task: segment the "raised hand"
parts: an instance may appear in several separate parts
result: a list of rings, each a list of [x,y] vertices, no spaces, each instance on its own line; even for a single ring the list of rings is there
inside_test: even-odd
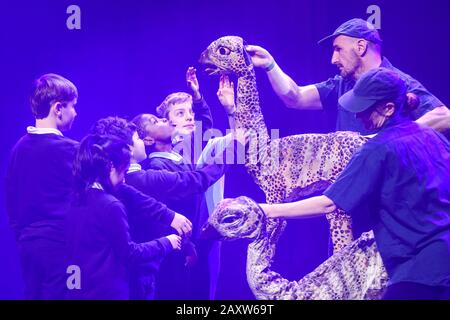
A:
[[[186,74],[186,81],[189,89],[191,90],[192,94],[194,100],[200,100],[201,96],[199,84],[196,74],[196,69],[192,66],[187,69]]]
[[[265,69],[269,67],[274,61],[274,59],[269,52],[265,49],[259,46],[251,45],[249,45],[245,47],[246,50],[249,54],[253,64],[256,67],[264,68]]]
[[[227,113],[227,114],[231,114],[235,112],[235,102],[234,83],[230,81],[229,77],[227,75],[223,75],[220,77],[219,88],[217,92],[217,96],[220,102],[225,109]]]

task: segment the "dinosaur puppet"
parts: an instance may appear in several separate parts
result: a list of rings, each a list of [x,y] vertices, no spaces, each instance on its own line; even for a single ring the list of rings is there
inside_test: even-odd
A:
[[[247,170],[257,184],[264,192],[268,203],[292,202],[321,191],[331,184],[345,167],[355,150],[368,140],[355,132],[339,132],[327,134],[306,134],[289,136],[279,139],[270,139],[260,107],[254,68],[244,48],[243,38],[234,36],[225,36],[211,43],[201,56],[200,62],[207,66],[206,71],[211,74],[229,74],[237,77],[237,93],[236,128],[250,132],[251,140],[246,150],[245,163]],[[214,228],[223,239],[251,238],[247,255],[247,279],[250,287],[257,298],[262,299],[354,299],[375,298],[379,296],[386,285],[387,275],[377,249],[372,232],[364,233],[358,240],[353,241],[350,216],[339,210],[327,215],[330,226],[330,232],[335,254],[315,270],[297,282],[288,281],[270,269],[275,252],[276,244],[286,222],[281,219],[267,219],[259,208],[251,199],[244,197],[233,200],[227,199],[221,202],[209,219],[208,229]],[[250,210],[252,214],[244,214]]]

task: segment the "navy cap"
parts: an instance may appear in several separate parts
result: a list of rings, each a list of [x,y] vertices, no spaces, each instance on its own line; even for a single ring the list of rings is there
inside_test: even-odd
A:
[[[373,106],[375,103],[392,99],[392,101],[396,100],[400,95],[405,95],[407,91],[405,83],[396,72],[386,68],[377,68],[369,71],[362,76],[356,83],[353,89],[349,91],[340,97],[339,103],[344,109],[353,113],[356,113],[364,111]]]
[[[334,33],[318,41],[318,44],[330,38],[333,38],[339,35],[344,35],[355,38],[361,38],[372,42],[378,44],[382,43],[380,36],[376,28],[370,23],[362,19],[358,18],[355,18],[345,22],[336,29]]]

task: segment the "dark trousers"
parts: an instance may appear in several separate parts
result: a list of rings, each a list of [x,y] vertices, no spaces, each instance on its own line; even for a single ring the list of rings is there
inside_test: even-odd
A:
[[[18,245],[24,283],[25,285],[25,299],[36,300],[59,300],[64,298],[66,287],[66,280],[65,251],[65,247],[63,243],[58,242],[46,239],[33,239],[33,240],[19,241]]]
[[[179,251],[174,251],[165,257],[165,258],[161,264],[159,271],[156,277],[156,289],[155,300],[185,300],[189,299],[188,284],[188,269],[185,265],[185,255]]]
[[[210,274],[209,257],[212,246],[211,247],[212,241],[202,240],[197,242],[196,246],[198,257],[198,261],[193,267],[188,270],[188,291],[190,300],[210,300],[210,280],[211,282]]]
[[[174,252],[168,255],[161,264],[160,270],[157,276],[155,300],[207,300],[211,299],[211,290],[210,263],[219,263],[219,261],[212,262],[209,258],[212,250],[216,251],[220,251],[220,246],[214,245],[212,241],[203,240],[199,240],[196,244],[197,257],[198,259],[195,265],[191,267],[185,266],[185,255],[180,252]],[[214,255],[219,257],[219,252]],[[216,276],[213,282],[217,282]]]
[[[401,283],[394,284],[388,287],[383,297],[383,300],[450,300],[450,287],[442,286],[429,286],[421,284],[409,282],[399,282]]]
[[[137,271],[132,269],[130,272],[130,300],[155,300],[155,275],[148,272],[146,273],[142,271]]]

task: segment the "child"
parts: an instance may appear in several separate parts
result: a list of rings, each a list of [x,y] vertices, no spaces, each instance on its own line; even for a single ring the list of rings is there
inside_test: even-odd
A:
[[[191,153],[183,152],[183,156],[174,150],[172,145],[174,132],[177,137],[181,137],[185,139],[177,139],[177,150],[192,151],[191,137],[197,126],[194,120],[197,116],[194,109],[193,97],[185,93],[179,92],[168,96],[157,109],[158,114],[165,118],[161,119],[149,114],[140,115],[133,120],[137,125],[140,136],[144,139],[149,157],[145,164],[148,168],[159,169],[165,169],[171,171],[191,171],[196,168],[196,157]],[[187,292],[187,298],[202,299],[213,299],[218,278],[219,266],[220,242],[201,241],[198,239],[200,228],[208,218],[208,210],[204,194],[181,201],[167,202],[169,207],[175,210],[183,210],[194,223],[193,238],[198,248],[199,260],[196,266],[189,271],[189,278]],[[222,78],[218,94],[232,120],[234,110],[234,94],[233,87],[227,78]],[[227,147],[233,140],[233,134],[226,137],[210,140],[207,155],[217,155],[223,153]],[[194,68],[189,68],[187,74],[188,83],[193,91],[193,96],[201,96]],[[209,190],[218,194],[215,198],[211,194],[210,209],[214,208],[214,200],[219,202],[223,195],[223,178],[221,183],[216,185],[216,189]],[[160,297],[179,298],[171,292],[162,292]],[[167,272],[166,276],[162,275],[161,279],[173,279],[168,277],[175,272]],[[172,287],[170,280],[160,287]],[[202,163],[209,162],[206,156],[202,155]],[[203,106],[207,104],[203,101]],[[178,147],[183,144],[183,148]],[[229,122],[234,125],[233,121]]]
[[[74,164],[74,170],[77,196],[70,209],[67,216],[67,238],[69,259],[68,263],[79,267],[81,271],[81,288],[69,290],[68,298],[83,299],[129,299],[128,268],[130,262],[137,263],[148,262],[165,256],[169,252],[175,249],[180,249],[182,239],[177,235],[173,234],[156,240],[138,244],[131,241],[128,228],[128,218],[123,204],[111,194],[122,183],[130,163],[131,153],[130,149],[126,143],[116,138],[106,136],[88,135],[81,143]]]
[[[182,156],[172,150],[172,142],[173,128],[166,119],[162,119],[150,114],[142,114],[132,119],[138,128],[139,135],[143,137],[149,157],[147,165],[151,165],[151,169],[162,170],[167,170],[173,172],[192,172],[192,166],[184,162]],[[156,299],[191,299],[193,298],[189,291],[189,276],[191,267],[197,259],[197,255],[191,246],[189,251],[168,257],[161,265],[160,273],[158,274]],[[194,230],[193,236],[196,240],[200,225],[199,226],[197,211],[198,205],[203,193],[197,193],[187,197],[167,199],[166,203],[169,208],[182,212],[193,222]]]
[[[137,132],[137,128],[135,124],[119,117],[109,117],[98,120],[91,129],[91,134],[106,135],[111,135],[123,140],[128,144],[132,151],[132,155],[129,169],[126,176],[126,180],[128,184],[149,195],[163,202],[168,199],[173,198],[179,199],[204,191],[219,178],[223,175],[224,166],[214,163],[206,166],[201,169],[190,172],[176,172],[164,170],[143,170],[139,162],[146,158],[146,151],[143,140],[139,136]],[[168,129],[171,133],[173,129],[169,127]]]
[[[196,70],[192,67],[187,69],[186,78],[187,83],[192,93],[178,92],[168,95],[160,105],[156,108],[156,112],[159,117],[167,120],[175,129],[172,141],[175,151],[184,157],[186,162],[195,166],[202,152],[202,147],[203,138],[198,144],[198,138],[209,135],[210,137],[212,132],[208,132],[212,127],[213,123],[210,109],[200,92],[200,88],[196,74]],[[227,76],[222,76],[220,80],[220,84],[217,95],[227,114],[231,130],[235,129],[234,120],[235,105],[234,98],[234,86]],[[227,142],[232,140],[231,135],[228,135]],[[212,139],[207,139],[208,142]]]
[[[10,224],[15,233],[18,246],[25,288],[25,299],[62,299],[65,285],[65,269],[63,265],[64,244],[63,221],[69,204],[72,187],[72,163],[78,143],[66,137],[62,134],[70,129],[76,116],[75,106],[77,102],[78,94],[77,89],[73,83],[58,74],[46,74],[35,80],[30,100],[31,109],[36,120],[35,125],[27,128],[27,134],[20,139],[12,150],[6,178],[6,201]]]
[[[91,134],[107,135],[114,136],[126,142],[130,147],[132,151],[131,164],[125,178],[128,184],[135,187],[139,190],[163,202],[172,199],[182,199],[198,193],[202,193],[223,174],[223,166],[213,164],[198,170],[187,172],[172,172],[165,170],[142,170],[138,162],[143,160],[142,153],[145,158],[145,151],[143,141],[138,137],[135,125],[127,120],[117,117],[109,117],[98,120],[91,129]],[[132,299],[150,299],[153,285],[153,279],[159,268],[159,261],[152,261],[152,263],[141,264],[134,266],[131,275],[130,287]],[[149,223],[140,219],[134,219],[133,215],[129,215],[130,233],[133,241],[140,242],[149,241],[166,232],[167,228],[160,224],[153,222]],[[151,284],[150,288],[147,287]]]

